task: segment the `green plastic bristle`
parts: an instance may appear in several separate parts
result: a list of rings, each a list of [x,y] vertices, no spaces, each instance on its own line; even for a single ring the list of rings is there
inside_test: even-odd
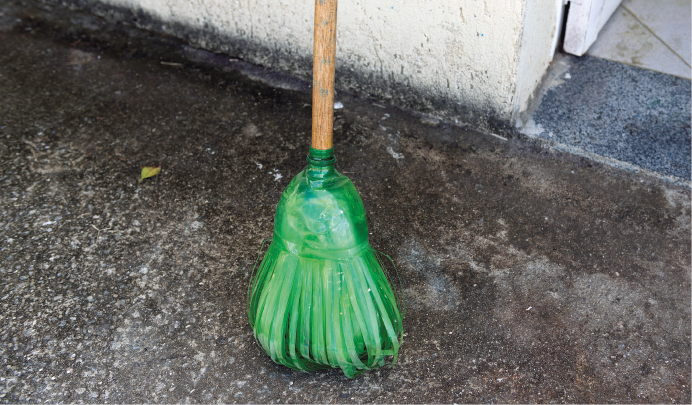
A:
[[[351,181],[334,170],[334,158],[330,151],[313,151],[308,158],[309,166],[295,177],[284,192],[277,208],[273,240],[249,286],[248,299],[248,316],[258,343],[275,362],[297,370],[308,371],[329,368],[340,368],[347,377],[353,377],[366,370],[377,368],[396,361],[403,338],[402,322],[404,306],[400,291],[392,290],[379,253],[370,247],[363,203]]]

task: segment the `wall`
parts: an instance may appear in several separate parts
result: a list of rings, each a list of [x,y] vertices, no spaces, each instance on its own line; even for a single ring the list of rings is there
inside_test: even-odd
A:
[[[382,1],[340,0],[338,9],[337,88],[428,113],[461,123],[467,123],[500,132],[509,131],[519,115],[530,103],[531,97],[551,59],[552,40],[555,33],[555,0],[386,0]],[[187,39],[194,45],[231,55],[310,80],[311,71],[313,0],[275,0],[271,2],[248,0],[73,0],[89,5],[99,1],[118,10],[128,10],[138,25]],[[94,7],[102,12],[104,7]]]
[[[512,124],[522,126],[528,112],[538,97],[544,74],[552,61],[557,40],[561,33],[562,11],[563,11],[562,0],[526,0],[525,5],[523,29],[519,51],[519,62],[517,68],[517,77]]]

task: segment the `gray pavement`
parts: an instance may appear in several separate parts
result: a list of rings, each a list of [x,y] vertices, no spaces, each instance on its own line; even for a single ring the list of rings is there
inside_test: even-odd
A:
[[[245,312],[245,292],[260,242],[271,235],[274,210],[284,187],[304,167],[310,132],[310,97],[302,83],[206,53],[187,49],[180,43],[73,12],[4,6],[0,21],[0,400],[4,402],[380,402],[384,403],[459,402],[690,402],[690,190],[521,141],[507,141],[469,129],[436,122],[384,105],[341,95],[335,123],[336,167],[352,179],[364,199],[374,247],[390,254],[400,269],[407,305],[404,342],[397,365],[348,379],[336,371],[305,374],[274,364],[254,342]],[[146,165],[162,165],[161,174],[138,184],[139,171]]]
[[[530,135],[619,161],[637,168],[642,168],[687,182],[688,188],[691,177],[691,125],[692,97],[690,80],[598,58],[587,55],[580,57],[558,54],[548,74],[542,98],[532,117],[533,121],[521,130]]]

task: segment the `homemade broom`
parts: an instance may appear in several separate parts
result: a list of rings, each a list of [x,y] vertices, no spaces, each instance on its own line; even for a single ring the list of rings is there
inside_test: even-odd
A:
[[[337,0],[316,0],[313,67],[312,146],[307,158],[308,166],[292,180],[282,195],[276,210],[272,242],[249,286],[248,293],[248,316],[256,338],[263,349],[275,362],[294,369],[306,371],[328,368],[340,368],[348,378],[364,371],[385,365],[385,357],[391,356],[391,363],[395,363],[403,338],[402,319],[405,312],[400,289],[397,294],[391,289],[380,254],[369,245],[366,217],[362,201],[352,182],[336,171],[332,142],[333,122]]]

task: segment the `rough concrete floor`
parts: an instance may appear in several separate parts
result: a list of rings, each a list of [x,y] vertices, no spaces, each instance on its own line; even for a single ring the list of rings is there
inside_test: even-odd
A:
[[[182,65],[161,65],[155,49],[157,39],[145,34],[97,40],[46,25],[36,13],[4,10],[0,39],[0,396],[1,402],[443,402],[690,402],[690,191],[527,144],[425,120],[399,110],[342,95],[336,122],[337,167],[353,179],[365,202],[374,246],[390,254],[398,264],[405,288],[407,334],[397,365],[348,380],[337,371],[304,374],[273,364],[254,342],[245,313],[245,293],[259,244],[271,235],[273,212],[283,189],[304,164],[310,129],[309,94],[269,87],[235,72],[179,60]],[[137,184],[141,167],[162,164],[162,174]]]

